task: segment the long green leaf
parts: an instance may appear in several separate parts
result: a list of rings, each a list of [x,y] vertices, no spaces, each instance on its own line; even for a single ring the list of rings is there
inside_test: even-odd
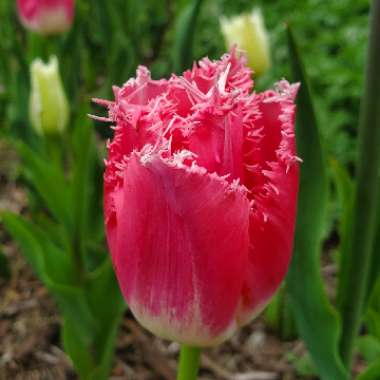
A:
[[[86,237],[86,227],[89,222],[88,215],[90,184],[91,175],[94,168],[94,143],[92,134],[92,130],[89,119],[78,118],[73,135],[73,148],[74,153],[73,162],[74,169],[73,174],[72,188],[74,220],[73,236],[72,237],[74,254],[79,264],[84,270],[85,258],[84,244]],[[89,112],[83,112],[83,115],[87,115]]]
[[[48,208],[51,213],[59,222],[63,223],[65,227],[68,231],[72,231],[72,227],[73,219],[70,195],[70,190],[67,182],[62,172],[54,165],[39,155],[23,143],[19,142],[17,145],[18,150],[25,164],[24,168],[27,178],[38,192],[41,197],[46,203]]]
[[[329,303],[325,290],[320,270],[321,239],[326,215],[327,197],[327,179],[325,165],[319,133],[306,73],[290,26],[287,29],[289,54],[291,62],[294,79],[302,84],[297,100],[297,123],[296,132],[298,153],[303,161],[301,165],[300,185],[294,254],[287,279],[287,283],[294,309],[294,313],[298,329],[310,352],[322,379],[327,380],[346,380],[347,376],[338,354],[339,324],[337,314]]]
[[[22,252],[32,267],[35,272],[43,282],[50,282],[71,285],[71,286],[77,282],[76,273],[70,258],[63,249],[53,242],[52,237],[38,226],[32,222],[18,215],[7,212],[1,214],[4,225],[7,230],[20,247]]]
[[[91,380],[90,375],[96,365],[94,358],[91,353],[91,347],[88,341],[83,338],[81,334],[78,335],[78,331],[76,321],[72,319],[70,315],[68,316],[64,314],[64,319],[62,333],[63,344],[65,351],[70,357],[73,363],[75,368],[80,376],[80,380]]]
[[[371,269],[368,284],[367,294],[366,298],[369,299],[377,281],[380,277],[380,253],[379,255],[380,249],[380,201],[378,205],[376,229],[376,234],[374,246],[372,254]],[[380,193],[379,196],[380,198]]]
[[[99,332],[96,334],[94,342],[97,366],[92,375],[91,380],[101,380],[107,378],[111,367],[116,338],[118,329],[122,315],[126,307],[124,299],[121,295],[110,259],[107,257],[103,264],[95,272],[90,275],[87,291],[89,303],[93,313],[96,315],[100,328]]]
[[[344,253],[349,245],[349,241],[351,237],[350,232],[352,221],[353,204],[355,185],[354,187],[354,182],[350,177],[344,166],[335,160],[331,160],[330,167],[332,170],[332,175],[338,195],[338,202],[340,206],[339,222],[338,229],[340,238],[339,255],[339,278],[337,294],[337,304],[339,305],[341,301],[342,288],[345,287],[350,280],[347,269],[349,265],[348,258]]]
[[[178,73],[190,68],[194,59],[193,54],[193,43],[195,32],[197,19],[201,8],[202,0],[193,0],[190,4],[185,7],[179,15],[175,27],[175,38],[173,46],[172,57],[173,61],[174,71]]]
[[[377,211],[379,200],[379,184],[378,177],[380,166],[380,79],[378,72],[380,64],[380,0],[372,0],[370,36],[368,52],[365,87],[361,104],[358,140],[357,183],[353,209],[353,218],[349,235],[349,243],[344,253],[347,257],[348,264],[343,279],[350,278],[344,285],[339,287],[341,291],[340,298],[340,309],[342,320],[342,337],[340,347],[343,360],[347,368],[351,368],[354,343],[359,330],[363,312],[367,298],[368,284],[371,272],[371,264],[376,231]]]
[[[3,212],[1,215],[1,220],[6,230],[19,245],[27,260],[32,267],[34,271],[43,282],[46,278],[45,270],[43,254],[43,248],[35,237],[31,228],[30,224],[20,217],[8,212]]]
[[[380,340],[380,279],[379,277],[374,287],[370,298],[368,307],[365,314],[365,318],[366,326],[368,333],[374,336]]]

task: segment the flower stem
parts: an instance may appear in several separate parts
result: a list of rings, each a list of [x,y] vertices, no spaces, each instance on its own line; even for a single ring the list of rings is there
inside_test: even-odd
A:
[[[374,238],[375,234],[377,205],[379,201],[379,185],[378,176],[380,164],[380,78],[378,74],[378,70],[380,63],[380,0],[372,0],[372,6],[371,29],[370,36],[365,88],[361,106],[359,132],[359,152],[357,172],[357,186],[349,246],[346,251],[348,266],[342,269],[348,272],[342,274],[343,278],[349,279],[342,287],[341,304],[340,310],[342,318],[341,356],[347,369],[351,368],[354,343],[359,330],[361,319],[365,304],[366,292],[371,265]]]
[[[184,345],[182,345],[180,354],[180,358],[177,376],[177,380],[196,380],[198,372],[200,361],[201,349],[196,347],[192,347]]]

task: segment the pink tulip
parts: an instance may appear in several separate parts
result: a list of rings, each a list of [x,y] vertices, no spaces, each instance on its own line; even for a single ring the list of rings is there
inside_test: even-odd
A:
[[[74,0],[17,0],[17,3],[19,15],[21,21],[25,27],[35,32],[46,35],[51,34],[59,34],[69,29],[72,25],[74,14]]]
[[[151,80],[149,70],[141,66],[137,69],[137,79],[130,79],[122,88],[114,87],[115,101],[94,100],[109,108],[109,119],[115,123],[115,135],[108,147],[105,176],[105,220],[108,242],[120,287],[129,307],[141,324],[158,336],[195,346],[214,345],[229,337],[238,327],[247,323],[261,311],[280,284],[286,273],[291,256],[294,232],[299,169],[295,149],[294,122],[295,107],[294,100],[298,87],[283,80],[276,85],[276,89],[258,93],[252,92],[251,72],[246,66],[246,56],[237,56],[234,50],[219,61],[204,59],[180,77],[173,74],[169,80]]]

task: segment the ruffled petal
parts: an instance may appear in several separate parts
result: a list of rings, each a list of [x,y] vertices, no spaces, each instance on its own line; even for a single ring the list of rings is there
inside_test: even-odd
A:
[[[154,155],[146,157],[133,152],[125,169],[122,193],[108,194],[108,197],[116,197],[116,218],[106,224],[114,264],[121,289],[132,311],[141,324],[159,336],[188,344],[201,346],[215,344],[228,337],[234,331],[236,324],[235,320],[243,278],[241,274],[246,267],[249,242],[248,234],[250,205],[243,188],[235,183],[231,184],[215,174],[210,174],[195,165],[189,166]]]
[[[152,80],[151,78],[150,71],[146,67],[141,65],[137,67],[136,78],[132,78],[127,81],[121,89],[116,86],[113,87],[115,97],[117,102],[122,102],[126,104],[130,104],[143,106],[148,104],[150,100],[151,100],[162,94],[166,90],[168,85],[167,80],[163,79],[159,80]]]
[[[257,143],[257,149],[251,150],[256,167],[248,175],[246,186],[249,187],[253,203],[253,211],[250,217],[250,247],[248,264],[246,270],[238,319],[240,324],[244,324],[248,322],[263,308],[280,284],[286,274],[291,256],[294,236],[299,171],[295,149],[294,128],[294,122],[295,106],[293,101],[299,85],[290,86],[285,81],[279,83],[279,88],[277,92],[272,91],[262,94],[256,99],[259,113],[255,121],[255,129],[262,131],[257,140],[253,140],[253,144]],[[247,157],[248,161],[253,158]]]

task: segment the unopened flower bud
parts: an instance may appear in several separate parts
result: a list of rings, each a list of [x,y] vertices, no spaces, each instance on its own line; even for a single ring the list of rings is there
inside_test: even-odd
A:
[[[27,29],[44,35],[55,34],[59,34],[68,30],[72,25],[74,14],[74,0],[17,0],[17,4],[19,16],[22,23]]]
[[[247,55],[248,64],[257,76],[261,75],[269,69],[271,65],[270,51],[268,35],[264,25],[264,21],[260,10],[256,9],[251,12],[227,19],[223,17],[221,20],[221,29],[224,36],[227,48],[231,48],[232,46],[237,45],[241,49],[245,50]]]
[[[33,61],[30,69],[31,73],[30,117],[31,122],[36,131],[41,134],[54,134],[62,132],[65,128],[68,122],[69,112],[68,104],[62,83],[59,73],[58,62],[57,58],[53,56],[46,65],[40,58]]]

